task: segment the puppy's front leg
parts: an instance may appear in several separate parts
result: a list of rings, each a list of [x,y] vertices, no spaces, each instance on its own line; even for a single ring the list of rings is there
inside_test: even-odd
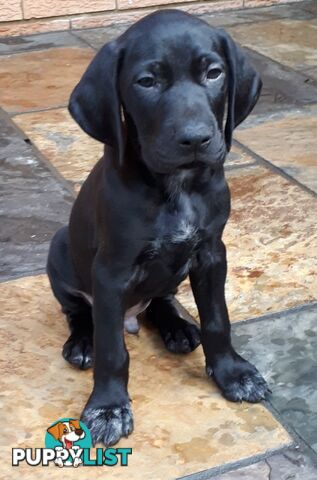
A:
[[[206,361],[207,375],[212,376],[226,398],[232,401],[241,401],[258,402],[264,399],[269,390],[265,381],[255,367],[237,354],[231,343],[230,325],[225,298],[225,283],[227,270],[226,251],[225,247],[220,239],[214,239],[206,250],[199,252],[196,263],[190,273],[190,279],[193,292],[201,320],[201,339]]]
[[[81,418],[91,432],[93,443],[102,442],[107,446],[115,444],[122,436],[126,436],[133,431],[133,418],[130,406],[130,400],[127,390],[128,378],[129,356],[124,340],[124,282],[121,276],[110,273],[108,268],[96,260],[93,269],[93,308],[94,330],[94,387]]]

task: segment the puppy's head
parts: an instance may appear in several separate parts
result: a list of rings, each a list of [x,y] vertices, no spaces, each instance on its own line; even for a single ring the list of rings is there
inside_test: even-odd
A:
[[[84,438],[85,434],[80,425],[79,420],[70,420],[63,422],[59,422],[53,425],[47,429],[47,432],[51,434],[55,439],[63,443],[63,440],[67,440],[69,442],[74,442],[82,438]]]
[[[200,19],[176,10],[165,10],[148,16],[135,24],[116,40],[105,45],[96,56],[71,95],[69,110],[73,117],[89,135],[113,147],[117,152],[119,159],[123,161],[126,142],[140,149],[141,158],[153,172],[168,173],[180,168],[190,168],[200,164],[218,165],[223,163],[226,153],[230,150],[233,130],[245,119],[255,105],[261,91],[261,80],[242,51],[225,31],[211,27]],[[124,133],[122,121],[122,111],[125,118],[126,128]]]

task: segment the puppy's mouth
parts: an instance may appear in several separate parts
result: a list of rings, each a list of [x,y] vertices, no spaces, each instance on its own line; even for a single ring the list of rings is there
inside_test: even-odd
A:
[[[199,161],[196,160],[191,162],[183,164],[177,167],[177,170],[189,170],[200,169],[205,167],[209,164],[205,163],[207,162]]]
[[[72,446],[73,442],[66,439],[65,440],[65,445],[67,449],[70,449]]]
[[[182,165],[179,167],[178,168],[180,169],[189,170],[199,166],[198,164],[199,163],[194,161],[192,162],[191,162],[187,164]]]

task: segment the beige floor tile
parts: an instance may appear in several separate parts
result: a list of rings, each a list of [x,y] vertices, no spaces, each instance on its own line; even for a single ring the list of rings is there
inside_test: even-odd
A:
[[[135,432],[128,438],[120,441],[119,446],[134,448],[128,468],[117,468],[110,470],[105,467],[89,469],[89,474],[97,478],[140,480],[174,478],[263,452],[287,444],[290,440],[286,432],[262,405],[234,404],[223,399],[212,382],[205,377],[204,364],[201,347],[188,356],[179,356],[168,353],[163,347],[156,333],[143,325],[139,336],[127,335],[127,342],[130,353],[130,389],[135,417]],[[36,276],[0,284],[2,302],[1,339],[1,352],[2,374],[0,379],[3,408],[7,418],[2,427],[1,442],[5,447],[1,472],[4,479],[21,478],[26,479],[43,478],[43,469],[23,466],[13,469],[11,465],[11,448],[15,446],[28,447],[43,447],[46,428],[54,421],[62,417],[78,417],[91,388],[91,371],[81,372],[69,366],[61,357],[60,351],[67,334],[65,322],[51,294],[46,276]],[[86,467],[67,471],[67,478],[88,479]],[[60,469],[50,466],[45,472],[45,478],[61,478]]]
[[[103,153],[103,145],[90,137],[81,130],[71,117],[66,108],[61,108],[48,111],[40,112],[33,112],[15,116],[14,121],[25,133],[37,147],[63,176],[68,180],[72,182],[83,182],[94,165]],[[245,165],[254,163],[254,159],[240,148],[234,145],[226,161],[226,166]]]
[[[315,300],[317,296],[317,261],[316,257],[317,245],[316,213],[317,209],[317,201],[315,197],[281,177],[262,167],[249,167],[232,171],[227,174],[232,196],[232,213],[224,234],[224,240],[227,247],[228,265],[228,276],[226,290],[226,296],[232,322],[282,310]],[[197,312],[188,282],[186,280],[179,290],[178,299],[196,319]]]
[[[243,149],[236,145],[233,145],[229,154],[225,162],[225,166],[230,167],[235,166],[239,166],[243,165],[244,166],[249,165],[254,163],[255,161],[253,157],[242,150]]]
[[[232,37],[243,45],[258,51],[263,54],[281,63],[296,69],[306,68],[317,65],[317,20],[278,20],[267,22],[240,25],[227,28]]]
[[[237,130],[235,135],[238,140],[247,146],[252,150],[283,170],[297,180],[316,192],[317,192],[317,106],[312,106],[299,111],[295,111],[284,114],[271,117],[261,117],[248,121]]]
[[[54,166],[65,179],[74,182],[83,182],[95,164],[103,153],[103,144],[93,139],[83,132],[71,117],[66,108],[61,108],[43,112],[36,112],[15,116],[14,121],[26,134],[41,152]]]
[[[22,112],[30,110],[38,110],[67,104],[70,93],[78,81],[95,52],[91,49],[73,47],[68,49],[67,47],[3,56],[1,57],[0,68],[0,104],[7,112]]]

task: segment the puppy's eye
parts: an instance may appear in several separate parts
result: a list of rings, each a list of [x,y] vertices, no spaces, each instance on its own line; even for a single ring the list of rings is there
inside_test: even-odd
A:
[[[67,429],[65,428],[63,431],[63,433],[67,433]]]
[[[141,86],[145,88],[150,88],[154,86],[155,84],[155,80],[153,77],[149,76],[144,76],[137,80],[137,83]]]
[[[222,70],[219,68],[213,67],[215,68],[210,68],[207,73],[207,79],[211,80],[216,79],[222,74]]]

